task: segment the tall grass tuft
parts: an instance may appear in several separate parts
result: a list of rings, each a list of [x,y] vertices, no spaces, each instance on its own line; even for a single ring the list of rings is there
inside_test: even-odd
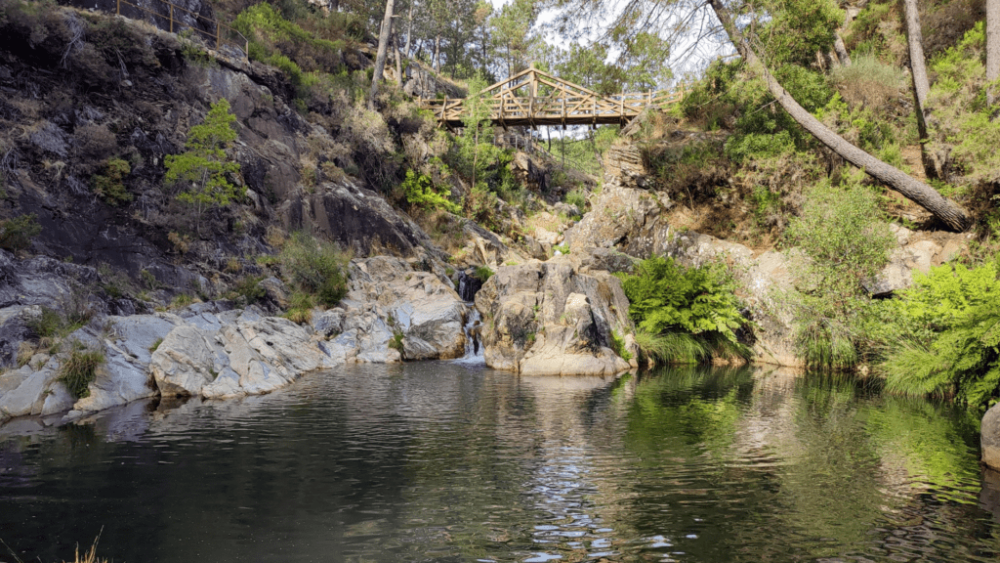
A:
[[[93,350],[74,350],[61,367],[60,374],[58,379],[64,383],[72,395],[78,399],[90,396],[89,384],[95,380],[97,367],[104,363],[105,357],[101,351]]]

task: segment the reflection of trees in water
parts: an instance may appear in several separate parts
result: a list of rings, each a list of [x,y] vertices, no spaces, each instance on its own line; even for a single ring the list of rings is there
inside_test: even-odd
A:
[[[839,556],[862,552],[878,557],[888,552],[903,553],[900,537],[911,552],[929,549],[942,558],[956,551],[940,538],[964,538],[963,528],[976,528],[976,509],[964,503],[975,502],[973,477],[978,476],[975,450],[968,447],[968,418],[929,402],[873,397],[852,379],[759,373],[749,383],[738,373],[711,376],[687,369],[641,381],[628,417],[629,458],[642,475],[635,478],[635,497],[627,510],[622,510],[642,536],[664,535],[678,549],[699,560],[760,561]],[[984,544],[969,536],[962,560],[978,560],[972,546]],[[898,515],[918,513],[922,522],[915,526]],[[884,528],[892,530],[873,536],[872,531]],[[932,516],[941,520],[932,524],[924,521]],[[991,524],[987,535],[991,537],[997,527]]]
[[[997,553],[997,524],[974,504],[979,490],[974,419],[934,403],[879,396],[846,379],[744,369],[683,368],[621,378],[523,377],[438,363],[397,366],[361,366],[322,378],[307,378],[286,392],[241,400],[163,405],[152,413],[125,409],[41,436],[0,440],[0,466],[15,468],[0,478],[0,529],[17,529],[19,544],[39,547],[24,559],[56,560],[70,555],[50,546],[89,542],[105,524],[102,546],[117,560],[247,560],[289,560],[288,551],[326,561],[511,559],[542,551],[561,554],[567,562],[604,549],[613,561],[683,550],[692,561],[783,561],[824,557],[848,561],[861,554],[878,561],[902,554],[912,559],[987,560]],[[36,495],[47,499],[37,505],[17,499]],[[21,493],[9,485],[15,481],[30,489]]]

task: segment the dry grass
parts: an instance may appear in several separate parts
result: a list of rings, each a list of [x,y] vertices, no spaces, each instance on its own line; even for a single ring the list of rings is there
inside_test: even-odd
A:
[[[79,545],[76,546],[74,558],[72,561],[64,561],[61,563],[109,563],[108,559],[98,557],[96,553],[98,545],[103,528],[100,532],[90,548],[81,554]],[[25,563],[9,545],[0,538],[0,545],[3,545],[17,563]]]
[[[872,55],[861,55],[854,58],[852,66],[846,67],[839,67],[832,72],[832,77],[845,101],[855,107],[883,108],[892,100],[899,96],[900,92],[905,86],[907,78],[905,71],[892,65],[882,63],[878,58]]]

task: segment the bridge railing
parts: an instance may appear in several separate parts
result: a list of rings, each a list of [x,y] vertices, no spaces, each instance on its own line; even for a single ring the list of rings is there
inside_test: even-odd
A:
[[[606,97],[583,94],[575,96],[542,96],[536,97],[506,95],[485,100],[489,105],[489,119],[500,124],[515,122],[519,124],[536,122],[540,125],[575,124],[591,122],[605,123],[615,119],[625,121],[635,117],[647,107],[661,107],[679,102],[684,97],[684,90],[631,94],[627,93]],[[465,99],[420,99],[420,106],[431,110],[441,123],[456,123],[462,120]]]
[[[217,52],[221,52],[223,46],[234,47],[240,54],[244,62],[248,62],[249,43],[247,38],[237,30],[231,27],[165,0],[158,1],[168,9],[166,15],[125,0],[116,0],[116,15],[132,17],[128,12],[137,11],[158,18],[154,23],[161,22],[168,32],[175,33],[188,30],[204,41]],[[207,22],[210,29],[214,25],[214,31],[202,29],[196,26],[189,25],[183,18],[183,13],[192,16],[196,21]]]

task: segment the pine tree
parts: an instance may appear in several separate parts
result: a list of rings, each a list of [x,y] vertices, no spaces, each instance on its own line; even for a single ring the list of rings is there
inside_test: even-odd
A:
[[[212,105],[203,123],[191,128],[185,146],[187,151],[179,155],[169,155],[165,157],[166,175],[164,181],[166,185],[182,185],[185,189],[176,196],[176,200],[194,207],[197,219],[197,229],[200,235],[200,222],[205,211],[214,206],[226,206],[234,199],[243,198],[246,188],[231,184],[228,176],[240,173],[240,165],[227,157],[226,151],[238,137],[233,125],[237,118],[230,111],[230,103],[224,98]]]

